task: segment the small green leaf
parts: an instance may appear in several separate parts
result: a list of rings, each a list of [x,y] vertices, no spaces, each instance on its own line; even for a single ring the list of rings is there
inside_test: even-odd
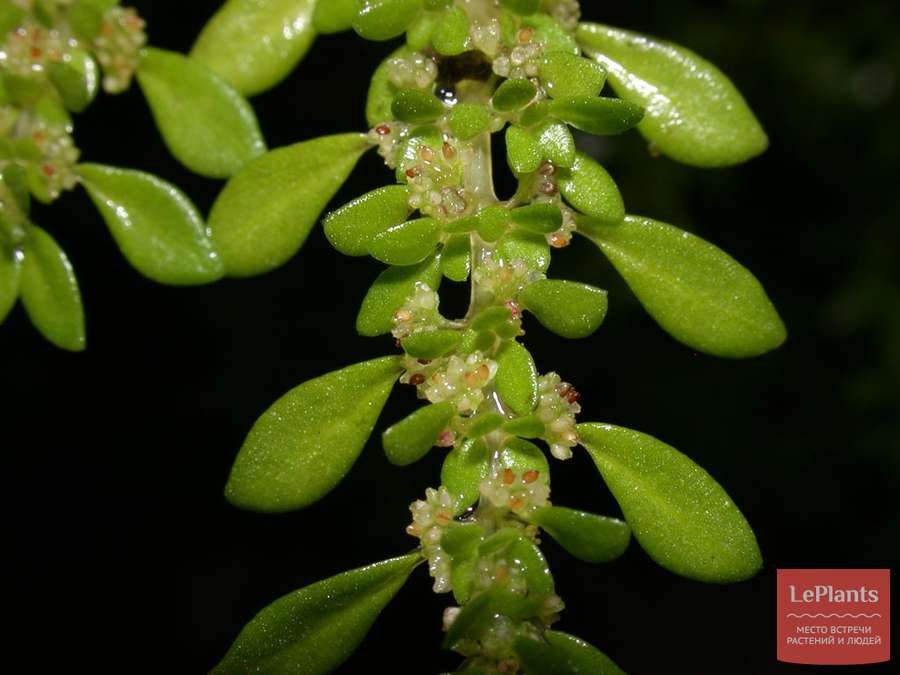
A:
[[[316,32],[313,26],[313,13],[316,0],[228,0],[205,25],[193,46],[190,57],[215,72],[244,96],[251,96],[271,88],[284,79],[297,65],[312,45]],[[318,5],[341,5],[334,0],[328,0]]]
[[[459,446],[453,449],[447,454],[441,469],[441,484],[446,487],[454,498],[456,507],[456,513],[463,511],[478,499],[480,492],[480,484],[490,476],[490,455],[484,441],[480,439],[468,439]]]
[[[581,48],[571,33],[564,28],[561,23],[553,17],[546,14],[538,13],[523,18],[521,24],[526,27],[531,27],[536,31],[533,40],[544,46],[545,53],[564,51],[576,55],[581,55]]]
[[[121,250],[130,263],[142,274],[160,283],[178,285],[205,284],[221,278],[224,273],[222,262],[214,250],[202,218],[194,205],[178,188],[150,174],[94,164],[84,164],[77,168],[83,184],[103,217]]]
[[[313,26],[316,31],[323,34],[333,34],[352,29],[352,23],[358,14],[359,6],[358,0],[321,0],[316,2],[313,17]]]
[[[373,237],[369,247],[370,254],[377,259],[390,265],[412,265],[420,262],[432,254],[439,240],[441,226],[439,222],[433,218],[427,217],[405,222],[391,227]]]
[[[441,102],[432,94],[413,89],[400,89],[394,97],[391,106],[391,111],[394,118],[412,124],[419,124],[434,121],[443,114],[444,108]]]
[[[66,255],[50,235],[39,227],[30,226],[24,245],[24,252],[19,281],[19,295],[32,323],[46,339],[58,347],[70,351],[83,351],[86,344],[84,317],[80,293],[74,271]]]
[[[47,63],[47,75],[60,95],[66,108],[73,112],[81,112],[92,102],[96,95],[99,84],[99,75],[97,66],[91,55],[80,49],[75,48],[70,50],[66,61],[53,62]]]
[[[468,45],[470,28],[469,20],[465,10],[460,7],[454,6],[443,11],[438,17],[431,36],[432,44],[437,53],[446,56],[454,56],[466,51]]]
[[[0,238],[0,323],[3,322],[16,302],[18,297],[22,253],[8,246]]]
[[[323,209],[347,178],[361,155],[370,147],[363,134],[349,133],[314,139],[271,151],[247,165],[228,182],[212,207],[209,224],[215,246],[223,260],[228,275],[238,277],[251,276],[273,270],[288,261],[303,244]]]
[[[329,214],[323,221],[325,234],[333,246],[344,255],[361,256],[367,254],[373,237],[383,231],[406,220],[410,212],[408,201],[411,191],[410,187],[399,185],[391,185],[377,189],[359,197]]]
[[[551,259],[551,252],[550,247],[543,235],[524,231],[516,231],[508,234],[499,242],[497,250],[501,258],[508,262],[518,259],[524,260],[535,271],[544,272],[548,269]]]
[[[567,125],[554,120],[548,120],[535,130],[534,134],[543,156],[558,167],[567,168],[572,166],[576,158],[576,148],[573,136]]]
[[[608,303],[606,291],[585,284],[568,281],[543,279],[529,285],[520,293],[519,298],[524,307],[533,314],[544,327],[561,336],[572,339],[587,337],[597,330],[604,319],[607,311]]]
[[[514,648],[527,675],[626,675],[623,671],[607,656],[583,640],[562,632],[548,630],[543,633],[546,644],[523,636],[515,639]]]
[[[539,10],[540,0],[501,0],[501,5],[506,8],[520,15],[528,15],[533,14]]]
[[[559,229],[563,223],[562,214],[558,205],[550,203],[540,203],[513,209],[510,214],[514,223],[527,230],[541,234],[551,233]]]
[[[246,164],[264,153],[266,149],[253,109],[243,97],[222,79],[204,66],[179,54],[154,48],[147,48],[137,71],[137,78],[166,144],[174,156],[191,171],[212,178],[226,178],[234,174]]]
[[[255,511],[282,512],[309,506],[333,489],[353,465],[366,442],[400,372],[399,356],[376,359],[351,366],[308,381],[291,390],[272,405],[256,422],[247,437],[232,469],[226,489],[226,497],[237,506]]]
[[[615,226],[585,220],[586,235],[595,242],[620,273],[648,312],[673,337],[694,349],[721,357],[741,358],[759,355],[776,348],[786,339],[785,327],[761,285],[749,271],[721,250],[700,238],[665,223],[635,216],[629,216]]]
[[[576,557],[587,562],[602,563],[611,561],[621,556],[629,544],[631,531],[627,523],[620,520],[557,506],[549,506],[530,514],[529,520],[544,529],[570,553]]]
[[[501,469],[508,468],[518,474],[533,470],[538,472],[540,481],[548,481],[550,469],[546,456],[534,443],[518,438],[509,438],[505,442],[498,455],[497,462]]]
[[[496,615],[501,614],[517,622],[535,616],[539,609],[537,601],[529,599],[502,586],[495,585],[477,595],[466,604],[451,625],[442,644],[444,648],[451,648],[463,639],[478,639],[495,619]]]
[[[398,90],[397,86],[389,79],[392,68],[392,63],[395,59],[408,57],[411,53],[408,47],[404,46],[397,49],[381,62],[375,71],[370,82],[366,105],[366,118],[369,126],[374,127],[384,122],[392,121],[394,118],[391,110],[394,97]]]
[[[513,645],[515,653],[518,657],[520,665],[524,670],[525,675],[579,675],[580,673],[563,653],[546,643],[522,636],[518,636],[514,640]],[[583,671],[587,674],[593,675],[592,671]]]
[[[273,675],[291,675],[299,673],[321,675],[331,672],[346,660],[363,639],[379,614],[404,584],[412,571],[421,561],[421,555],[415,553],[352,570],[313,584],[281,598],[260,612],[242,631],[222,661],[213,670],[211,675],[245,675],[252,672]]]
[[[508,433],[523,438],[539,438],[544,435],[546,429],[544,424],[537,415],[532,414],[524,417],[519,417],[508,421],[503,424],[503,430]]]
[[[511,112],[525,107],[535,96],[537,92],[535,85],[529,80],[525,79],[507,79],[496,90],[492,98],[492,104],[494,109],[500,112]]]
[[[504,419],[500,414],[489,412],[485,412],[478,415],[473,421],[466,434],[470,438],[477,438],[485,435],[499,428],[503,425]]]
[[[548,53],[542,61],[539,70],[539,76],[543,81],[548,94],[554,98],[574,96],[597,96],[603,87],[606,77],[606,71],[600,64],[580,56],[564,51]]]
[[[471,328],[478,331],[495,329],[511,319],[512,315],[510,308],[503,306],[497,306],[481,309],[472,321]]]
[[[529,131],[511,124],[506,131],[505,139],[508,164],[515,175],[527,174],[535,171],[540,167],[543,157],[543,152],[537,140]]]
[[[422,0],[359,0],[360,9],[352,24],[353,29],[363,38],[375,41],[384,41],[402,35],[406,29],[417,15],[422,7]]]
[[[635,33],[599,24],[581,23],[577,35],[586,52],[606,67],[612,87],[619,96],[644,107],[648,112],[638,128],[662,153],[686,164],[703,167],[729,166],[748,160],[765,150],[768,145],[767,136],[740,93],[719,69],[685,48]]]
[[[469,277],[471,262],[471,243],[469,234],[455,234],[448,239],[441,252],[441,268],[444,276],[453,281],[462,282]]]
[[[477,215],[478,223],[477,229],[479,234],[484,241],[491,243],[497,241],[505,234],[510,220],[509,211],[505,206],[499,205],[484,207]]]
[[[639,105],[620,99],[594,96],[584,97],[572,96],[574,97],[559,97],[553,100],[549,108],[550,113],[579,129],[595,135],[613,135],[622,133],[636,126],[644,116],[644,109]]]
[[[434,256],[415,266],[403,266],[391,267],[381,272],[365,296],[356,321],[356,330],[361,335],[371,337],[391,332],[394,326],[393,315],[414,293],[418,282],[437,290],[441,277],[439,258]]]
[[[5,2],[0,5],[0,35],[5,35],[19,26],[25,15],[25,10],[9,2]]]
[[[475,523],[462,523],[447,529],[441,537],[441,547],[454,559],[476,556],[478,547],[486,532],[483,527]]]
[[[537,401],[537,373],[535,365],[530,353],[522,344],[516,341],[510,341],[499,350],[495,358],[498,366],[495,381],[496,389],[504,404],[518,415],[527,415],[531,413]]]
[[[489,108],[483,105],[470,103],[459,103],[451,109],[448,118],[448,123],[452,134],[461,140],[466,141],[471,139],[485,131],[492,118],[492,114]]]
[[[414,333],[402,341],[402,347],[410,356],[423,359],[434,359],[453,351],[460,343],[462,336],[460,331],[451,329],[436,329],[438,330],[421,331]]]
[[[658,564],[677,574],[702,581],[724,583],[744,580],[756,574],[762,565],[762,559],[754,534],[744,517],[718,483],[705,471],[680,452],[653,437],[632,430],[605,424],[578,424],[581,442],[587,449],[621,508],[639,543]]]
[[[383,448],[389,461],[393,464],[403,466],[411,464],[422,458],[435,444],[440,434],[444,431],[456,412],[455,406],[450,402],[447,401],[424,406],[383,432],[382,439]]]
[[[516,540],[512,542],[507,550],[507,555],[509,559],[515,560],[522,571],[527,584],[529,596],[544,596],[554,592],[554,581],[545,558],[538,548],[531,540],[521,536]]]
[[[577,153],[575,161],[570,170],[560,173],[559,184],[562,194],[571,205],[583,213],[609,222],[618,223],[625,217],[624,202],[614,181],[607,171],[595,161],[582,153]]]
[[[438,17],[432,13],[420,13],[407,28],[406,35],[406,43],[410,50],[418,52],[423,52],[430,48],[432,32]]]

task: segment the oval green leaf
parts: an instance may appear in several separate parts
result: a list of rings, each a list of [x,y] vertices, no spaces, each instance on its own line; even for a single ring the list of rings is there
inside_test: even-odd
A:
[[[701,238],[662,222],[629,215],[618,226],[586,221],[586,235],[595,242],[624,278],[647,311],[669,334],[694,349],[721,357],[741,358],[759,355],[778,347],[787,338],[784,325],[761,285],[750,272],[727,254]]]
[[[455,5],[443,11],[438,16],[431,34],[431,41],[434,48],[437,53],[444,56],[452,56],[460,54],[466,50],[469,41],[470,25],[468,17],[464,9]]]
[[[485,131],[491,121],[492,113],[488,107],[480,104],[466,103],[459,103],[449,110],[448,122],[451,133],[461,140],[466,141],[471,139]]]
[[[562,214],[558,205],[550,203],[538,203],[513,209],[510,213],[512,221],[523,228],[541,234],[547,234],[558,230],[563,224]]]
[[[573,136],[567,125],[554,120],[547,120],[534,133],[543,156],[558,167],[570,168],[576,159],[576,148]]]
[[[572,339],[587,337],[597,330],[605,318],[608,305],[607,295],[605,291],[589,285],[571,281],[543,279],[527,286],[519,295],[519,299],[523,306],[534,315],[544,327],[561,336]]]
[[[19,281],[21,270],[21,252],[8,246],[0,240],[0,323],[3,322],[17,301],[19,289]]]
[[[644,116],[644,110],[641,106],[621,99],[589,96],[555,98],[548,108],[552,115],[561,119],[578,129],[596,135],[613,135],[622,133],[636,126]]]
[[[19,281],[19,295],[32,323],[46,339],[58,347],[70,351],[83,351],[86,345],[84,317],[80,293],[74,271],[66,255],[50,235],[39,227],[30,226],[24,245],[24,254]]]
[[[537,395],[537,373],[535,365],[530,353],[522,344],[516,341],[511,341],[502,346],[495,358],[498,367],[495,379],[496,390],[503,402],[507,406],[518,415],[529,415],[536,405]]]
[[[442,115],[445,106],[432,94],[413,89],[401,89],[395,95],[391,104],[391,111],[394,118],[412,124],[419,124],[433,121]]]
[[[412,464],[422,458],[433,446],[450,421],[456,413],[455,406],[450,401],[424,406],[383,432],[382,443],[386,456],[391,463],[400,466]]]
[[[360,9],[352,24],[353,29],[363,38],[375,41],[384,41],[402,35],[419,12],[422,6],[422,0],[359,0]]]
[[[406,220],[410,212],[408,201],[411,191],[410,187],[399,185],[391,185],[377,189],[359,197],[329,214],[323,221],[324,231],[331,244],[344,255],[357,256],[367,255],[373,236]]]
[[[322,211],[347,178],[361,155],[370,147],[363,134],[349,133],[322,137],[271,151],[250,163],[228,182],[212,207],[209,224],[215,246],[223,260],[227,275],[237,277],[251,276],[273,270],[288,261],[303,244]]]
[[[311,22],[316,0],[228,0],[205,25],[193,46],[190,57],[216,73],[243,95],[252,96],[275,86],[293,70],[312,45],[316,32]],[[319,3],[325,5],[334,4],[335,0]]]
[[[153,48],[148,48],[137,71],[137,77],[166,145],[175,157],[191,171],[212,178],[226,178],[234,174],[250,161],[264,153],[266,149],[254,112],[247,101],[225,81],[204,66],[177,53]]]
[[[401,223],[379,233],[372,238],[369,248],[370,255],[383,262],[393,265],[411,265],[419,263],[432,254],[439,240],[441,225],[435,218],[425,217]]]
[[[282,512],[304,507],[315,502],[333,489],[353,465],[366,442],[400,372],[399,357],[391,356],[360,363],[305,382],[280,398],[257,420],[247,437],[231,471],[226,490],[228,500],[241,508],[266,512]]]
[[[374,127],[379,124],[393,120],[392,102],[399,88],[390,81],[391,63],[395,58],[407,58],[412,52],[405,46],[397,49],[381,62],[374,72],[370,82],[366,104],[366,119],[369,126]]]
[[[47,74],[60,96],[66,108],[73,112],[81,112],[93,101],[98,90],[100,78],[97,65],[91,55],[80,49],[69,49],[68,60],[48,63],[47,68]]]
[[[517,176],[535,171],[540,167],[543,156],[542,150],[538,142],[530,132],[518,126],[510,125],[506,131],[505,138],[507,161],[511,169]]]
[[[713,65],[685,48],[635,33],[599,24],[581,23],[578,29],[578,38],[586,52],[607,68],[610,82],[617,95],[646,108],[646,115],[638,128],[662,153],[686,164],[703,167],[729,166],[745,161],[763,152],[768,145],[767,136],[744,99],[728,78]]]
[[[224,658],[212,671],[212,675],[245,675],[252,672],[274,675],[323,675],[331,672],[347,659],[360,643],[380,613],[404,584],[412,571],[421,561],[421,555],[414,553],[343,573],[303,588],[281,598],[260,612],[242,631]]]
[[[78,167],[82,182],[111,231],[120,249],[131,264],[144,275],[160,283],[176,285],[188,285],[209,283],[223,277],[224,268],[212,245],[202,218],[194,205],[178,188],[150,174],[87,163]]]
[[[551,259],[551,250],[545,236],[527,231],[510,232],[499,242],[497,250],[501,258],[508,262],[518,259],[525,261],[534,271],[547,272]]]
[[[548,481],[550,469],[546,456],[539,447],[528,441],[517,438],[509,438],[505,442],[498,455],[497,460],[498,467],[502,469],[508,468],[519,474],[533,470],[538,472],[540,481]]]
[[[575,208],[585,214],[614,223],[620,222],[625,217],[625,207],[620,193],[613,179],[603,167],[583,153],[577,153],[576,158],[570,170],[560,172],[559,182],[560,190],[567,201]]]
[[[463,511],[477,500],[479,496],[481,483],[490,476],[490,456],[487,446],[482,439],[468,439],[459,446],[453,449],[447,454],[441,469],[441,484],[446,487],[455,500],[456,513]]]
[[[702,581],[724,583],[744,580],[756,574],[762,566],[762,558],[754,535],[748,523],[721,486],[704,470],[680,452],[651,436],[632,430],[605,424],[588,423],[577,425],[581,443],[588,451],[621,508],[639,543],[658,564],[677,574]]]
[[[391,332],[394,326],[393,315],[415,291],[417,283],[422,283],[433,289],[437,289],[441,278],[440,264],[438,256],[434,256],[417,265],[391,267],[381,272],[366,294],[356,320],[356,330],[361,335],[371,337]]]
[[[631,530],[627,523],[615,518],[606,517],[557,506],[549,506],[530,514],[529,520],[538,525],[551,535],[563,548],[576,557],[587,562],[602,563],[611,561],[621,556],[625,551],[630,541]]]
[[[471,243],[469,234],[453,234],[445,244],[441,253],[441,269],[444,276],[453,281],[462,282],[469,277],[471,262]]]
[[[500,112],[511,112],[524,107],[534,98],[537,92],[535,85],[529,79],[507,79],[497,89],[493,95],[492,100],[492,104],[494,109]]]
[[[460,343],[462,339],[462,334],[459,330],[447,329],[438,329],[417,332],[402,340],[402,347],[407,354],[416,358],[425,359],[434,359],[453,351]]]
[[[606,77],[606,73],[603,67],[595,61],[574,55],[566,51],[554,51],[545,56],[539,67],[539,74],[549,95],[554,98],[574,96],[597,96],[603,87]]]

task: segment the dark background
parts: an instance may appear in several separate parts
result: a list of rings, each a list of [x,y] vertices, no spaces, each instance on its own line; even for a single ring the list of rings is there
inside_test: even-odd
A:
[[[896,500],[900,474],[900,286],[897,281],[900,18],[895,0],[848,2],[735,0],[712,3],[649,0],[639,3],[585,3],[585,17],[671,39],[704,54],[734,79],[771,135],[771,150],[747,165],[720,171],[697,170],[649,156],[638,134],[584,143],[615,175],[630,211],[672,222],[713,241],[756,273],[779,309],[791,333],[783,349],[750,361],[727,361],[692,353],[657,328],[597,251],[582,239],[556,256],[550,274],[592,282],[610,290],[610,313],[599,333],[584,341],[566,342],[529,321],[527,340],[541,371],[555,370],[582,390],[583,420],[607,421],[653,433],[687,453],[722,483],[753,525],[764,553],[766,569],[752,581],[720,588],[682,579],[659,568],[634,543],[623,559],[602,567],[575,561],[549,540],[545,548],[567,608],[558,626],[596,644],[633,675],[669,672],[756,674],[818,670],[775,663],[775,568],[780,567],[893,567],[897,562]],[[391,339],[361,339],[353,329],[358,304],[381,266],[371,260],[339,256],[317,229],[289,265],[264,277],[190,289],[155,286],[130,269],[81,191],[33,214],[61,242],[77,269],[87,313],[90,346],[85,354],[63,354],[42,341],[18,307],[0,330],[3,437],[11,560],[22,570],[16,585],[33,599],[17,619],[25,632],[56,644],[68,662],[100,672],[206,673],[256,611],[288,591],[344,570],[403,553],[415,544],[404,532],[410,503],[439,480],[440,451],[408,469],[389,466],[375,436],[348,477],[319,505],[282,517],[238,512],[221,494],[232,461],[255,417],[286,390],[315,375],[392,351]],[[369,73],[392,45],[370,44],[348,34],[321,38],[291,79],[253,101],[270,147],[365,126],[362,112]],[[149,170],[181,186],[206,212],[222,184],[193,176],[169,158],[136,87],[121,97],[103,97],[75,122],[84,160]],[[439,649],[441,612],[448,597],[432,595],[428,576],[419,569],[341,672],[429,673],[452,668],[459,657]],[[154,45],[184,52],[218,2],[136,1]],[[558,503],[613,515],[618,509],[584,453],[567,463],[554,463],[553,499]],[[391,179],[370,153],[335,200],[335,206]],[[411,389],[400,387],[384,410],[382,428],[416,406]],[[462,307],[451,291],[444,308]],[[44,648],[37,663],[61,653]]]

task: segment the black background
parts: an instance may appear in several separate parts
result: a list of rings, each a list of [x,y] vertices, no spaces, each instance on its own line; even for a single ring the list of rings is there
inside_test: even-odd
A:
[[[610,290],[610,313],[599,333],[584,341],[566,342],[528,321],[526,339],[541,371],[555,370],[582,390],[583,420],[607,421],[653,433],[687,453],[721,482],[754,526],[767,564],[758,578],[733,586],[710,586],[676,577],[653,564],[635,542],[623,559],[602,567],[579,563],[548,540],[545,549],[567,608],[558,627],[595,643],[630,673],[761,674],[818,670],[775,663],[774,580],[776,567],[893,567],[897,561],[896,499],[899,480],[900,311],[897,164],[900,141],[898,13],[895,0],[850,2],[739,0],[711,3],[649,0],[638,3],[585,3],[585,18],[658,35],[693,48],[733,77],[771,135],[771,150],[744,166],[718,171],[696,170],[649,156],[639,135],[582,142],[615,175],[630,210],[682,226],[716,243],[756,273],[782,314],[791,335],[782,349],[752,361],[727,361],[692,353],[658,329],[595,249],[583,240],[555,256],[550,275],[589,281]],[[393,351],[390,338],[361,339],[352,328],[359,302],[381,266],[371,260],[339,256],[317,230],[289,265],[264,277],[190,289],[155,286],[130,269],[81,191],[33,214],[64,246],[77,270],[88,317],[89,349],[82,355],[63,354],[42,341],[18,307],[0,330],[7,520],[17,588],[31,599],[17,615],[20,630],[50,646],[29,654],[40,663],[56,657],[97,672],[207,672],[254,613],[282,594],[332,574],[408,551],[408,504],[438,480],[441,452],[407,469],[389,466],[375,436],[348,477],[326,499],[304,511],[276,517],[241,512],[225,503],[221,492],[231,463],[255,417],[287,389],[324,372]],[[368,75],[393,46],[363,42],[352,34],[322,37],[289,80],[253,101],[270,148],[325,134],[361,129]],[[151,171],[179,185],[207,212],[222,183],[194,177],[169,158],[136,87],[122,96],[102,98],[75,122],[84,160]],[[459,658],[439,649],[441,612],[448,598],[431,594],[428,576],[418,570],[341,672],[429,673],[453,668]],[[184,52],[218,2],[133,2],[148,21],[151,44]],[[554,465],[553,498],[558,503],[614,515],[618,510],[586,455]],[[335,199],[335,205],[391,180],[371,153]],[[398,388],[382,415],[383,425],[395,421],[417,405],[409,388]],[[443,307],[461,309],[462,293],[450,291]]]

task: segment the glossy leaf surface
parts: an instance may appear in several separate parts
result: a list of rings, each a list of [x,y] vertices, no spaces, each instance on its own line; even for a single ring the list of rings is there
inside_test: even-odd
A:
[[[423,283],[432,289],[437,289],[441,278],[440,263],[438,257],[434,256],[417,265],[391,267],[381,272],[365,296],[356,321],[356,329],[360,335],[372,337],[391,332],[394,326],[393,315],[415,291],[416,283]]]
[[[617,226],[586,221],[586,233],[612,262],[651,316],[673,337],[699,351],[723,357],[739,358],[759,355],[777,347],[786,339],[785,327],[761,285],[750,272],[727,254],[701,238],[662,222],[635,216],[629,216]]]
[[[613,135],[622,133],[638,124],[644,115],[644,110],[638,105],[621,99],[590,96],[557,97],[549,106],[549,111],[555,116],[582,130],[595,135]]]
[[[471,264],[471,250],[470,236],[466,234],[455,234],[449,238],[441,252],[441,268],[444,275],[453,281],[461,282],[466,280],[469,276]]]
[[[518,415],[527,415],[533,410],[537,399],[537,371],[530,353],[522,344],[516,341],[512,341],[505,344],[498,352],[495,358],[498,367],[495,379],[495,384],[497,392],[505,404]]]
[[[371,255],[382,262],[393,265],[410,265],[417,264],[431,255],[437,245],[440,232],[440,223],[433,218],[427,217],[405,222],[391,227],[384,231],[379,233],[372,238],[369,248]]]
[[[703,167],[727,166],[745,161],[764,151],[768,144],[767,136],[740,93],[720,70],[688,49],[639,34],[604,25],[584,23],[578,29],[578,39],[585,51],[606,67],[612,87],[621,98],[642,105],[647,114],[639,126],[640,131],[663,153],[683,163]]]
[[[281,598],[263,610],[244,628],[223,660],[212,670],[212,675],[244,675],[248,673],[265,673],[273,675],[323,675],[331,672],[347,659],[360,643],[380,613],[403,585],[421,558],[418,554],[411,554],[347,572],[313,584]]]
[[[591,158],[581,153],[577,153],[576,158],[570,170],[561,173],[559,180],[560,189],[566,200],[575,208],[583,213],[609,222],[618,223],[625,215],[625,207],[617,186],[607,171]]]
[[[422,359],[433,359],[442,356],[455,349],[461,343],[462,335],[460,331],[451,329],[437,329],[433,330],[416,332],[402,340],[402,348],[411,356]]]
[[[190,54],[192,58],[218,74],[246,97],[269,89],[281,81],[294,69],[313,43],[315,32],[312,21],[316,0],[228,0],[206,24],[197,39]],[[326,0],[323,5],[333,4],[336,0]]]
[[[632,430],[605,424],[578,424],[581,444],[586,447],[622,510],[639,543],[658,564],[677,574],[702,581],[726,583],[747,579],[758,572],[762,564],[762,558],[754,535],[746,520],[720,485],[704,470],[680,452],[651,436]]]
[[[521,231],[508,234],[499,244],[497,250],[501,257],[505,260],[523,259],[536,271],[544,272],[548,269],[551,259],[551,249],[544,236],[530,232]]]
[[[605,81],[606,73],[603,67],[595,62],[565,51],[550,52],[542,61],[539,68],[539,74],[549,95],[554,98],[573,96],[598,96]]]
[[[362,37],[369,40],[380,41],[388,40],[402,34],[417,15],[422,6],[422,0],[359,0],[360,9],[352,24],[353,29]]]
[[[395,94],[391,104],[391,111],[394,118],[409,123],[417,124],[430,122],[440,117],[444,109],[442,103],[433,95],[422,91],[411,89],[402,89]]]
[[[50,235],[39,227],[30,226],[24,245],[24,254],[19,281],[19,295],[32,323],[46,339],[58,347],[71,351],[83,351],[86,343],[84,317],[80,293],[74,271],[66,255]]]
[[[272,405],[256,422],[244,443],[232,469],[225,494],[233,504],[246,509],[269,512],[281,512],[308,506],[327,494],[350,469],[366,442],[400,372],[399,357],[383,357],[351,366],[308,381],[290,391]]]
[[[70,50],[68,61],[50,62],[47,66],[47,75],[59,93],[67,109],[73,112],[81,112],[92,102],[98,91],[100,78],[97,65],[89,53],[77,48]]]
[[[404,222],[410,213],[408,202],[411,191],[409,187],[400,185],[390,185],[375,190],[361,196],[329,214],[323,221],[324,231],[332,245],[343,254],[353,256],[367,255],[372,238],[377,234],[397,224]]]
[[[393,120],[392,107],[393,98],[399,89],[390,81],[391,63],[395,58],[407,58],[411,53],[409,48],[404,46],[397,49],[381,62],[372,75],[367,96],[366,107],[366,118],[370,128],[382,123]]]
[[[620,520],[557,506],[549,506],[535,512],[528,517],[530,521],[539,525],[572,555],[587,562],[602,563],[616,559],[624,553],[630,541],[630,527],[624,522]]]
[[[456,412],[455,407],[450,401],[423,406],[404,419],[385,430],[382,436],[382,443],[388,459],[392,464],[402,466],[417,462],[434,446],[439,436]]]
[[[535,85],[530,81],[526,79],[507,79],[497,89],[492,98],[492,104],[495,110],[502,112],[510,112],[525,107],[535,96],[537,92]]]
[[[461,102],[454,106],[449,113],[448,121],[451,132],[463,141],[469,140],[486,130],[491,118],[491,111],[484,105]]]
[[[485,442],[480,439],[468,439],[448,453],[442,466],[441,475],[441,484],[446,487],[454,498],[458,513],[477,500],[480,494],[479,487],[482,481],[490,476],[490,456]]]
[[[538,471],[540,480],[548,480],[550,468],[546,456],[539,447],[528,441],[517,438],[510,438],[505,442],[498,455],[498,463],[500,467],[510,469],[519,474],[532,470]]]
[[[534,315],[543,326],[561,336],[573,339],[586,337],[595,332],[605,318],[608,305],[607,295],[605,291],[589,285],[571,281],[543,279],[527,286],[519,295],[519,299],[523,306]]]
[[[247,101],[220,77],[204,66],[180,54],[148,47],[137,71],[137,77],[165,142],[174,156],[191,171],[212,178],[226,178],[234,174],[250,161],[264,153],[266,148],[255,114]]]
[[[361,155],[369,147],[363,135],[350,133],[322,137],[271,151],[247,165],[228,182],[212,207],[209,223],[215,247],[222,258],[228,276],[245,277],[263,273],[279,267],[292,257],[303,244],[322,211],[347,178]]]
[[[508,163],[514,174],[518,175],[530,173],[538,169],[543,158],[542,150],[537,140],[529,131],[514,125],[510,125],[507,130],[505,136]]]
[[[149,174],[94,164],[88,164],[77,167],[84,185],[111,231],[120,249],[132,265],[145,276],[161,283],[177,285],[204,284],[221,278],[224,272],[223,265],[214,250],[202,218],[193,203],[176,187]]]

